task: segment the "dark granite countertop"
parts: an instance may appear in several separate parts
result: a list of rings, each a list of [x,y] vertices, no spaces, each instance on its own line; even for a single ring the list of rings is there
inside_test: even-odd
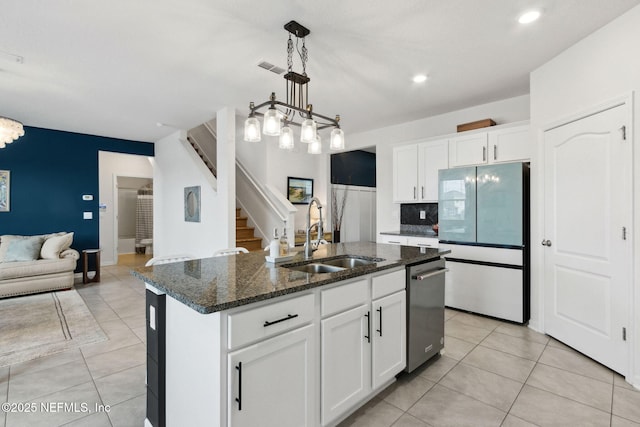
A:
[[[266,262],[264,253],[254,253],[208,258],[132,269],[132,274],[154,287],[199,312],[205,314],[224,310],[252,303],[383,270],[405,265],[433,260],[449,252],[436,249],[380,244],[369,242],[356,242],[322,245],[313,255],[314,261],[323,258],[351,255],[371,259],[383,259],[376,263],[332,273],[311,274],[290,269]],[[304,263],[304,253],[298,252],[290,263]]]
[[[380,232],[380,234],[387,235],[404,236],[415,237],[419,237],[438,238],[438,235],[433,231],[404,231],[390,231]]]

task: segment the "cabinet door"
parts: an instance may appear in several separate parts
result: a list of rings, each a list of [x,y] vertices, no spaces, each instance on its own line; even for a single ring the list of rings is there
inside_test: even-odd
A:
[[[333,316],[321,321],[321,403],[322,425],[327,425],[365,397],[370,391],[371,360],[370,351],[370,342],[373,332],[370,321],[371,315],[367,304]]]
[[[396,293],[373,301],[372,307],[373,325],[372,331],[373,337],[372,360],[372,388],[375,390],[393,378],[406,367],[406,294],[404,290]]]
[[[394,147],[393,152],[393,198],[394,202],[416,201],[418,197],[417,178],[418,159],[417,158],[417,144]]]
[[[314,371],[316,346],[314,344],[314,325],[309,325],[258,343],[228,355],[228,426],[242,426],[252,427],[257,426],[314,426],[316,388]]]
[[[529,131],[529,126],[510,128],[489,132],[488,138],[489,148],[489,162],[493,163],[517,161],[525,161],[530,159],[531,155],[531,141]]]
[[[448,168],[448,140],[443,140],[424,143],[420,144],[418,149],[419,163],[419,197],[422,201],[429,202],[438,202],[438,170]]]
[[[482,132],[469,135],[455,137],[449,140],[449,166],[452,167],[474,165],[483,164],[487,163],[488,158],[487,141],[488,141],[487,132]]]

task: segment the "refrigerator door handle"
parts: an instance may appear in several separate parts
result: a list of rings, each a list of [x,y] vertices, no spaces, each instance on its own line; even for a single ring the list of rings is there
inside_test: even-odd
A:
[[[486,146],[483,146],[483,161],[484,163],[487,159],[486,158],[486,148],[487,150]]]

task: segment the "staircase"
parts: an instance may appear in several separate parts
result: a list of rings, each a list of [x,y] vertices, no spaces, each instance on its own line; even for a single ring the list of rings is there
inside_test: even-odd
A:
[[[263,248],[261,247],[262,239],[254,236],[254,227],[247,227],[247,217],[241,216],[241,208],[236,208],[236,247],[243,247],[250,251],[262,251]]]
[[[188,136],[187,139],[198,155],[202,160],[206,166],[211,172],[214,176],[217,176],[216,166],[212,162],[200,147],[198,143],[190,136]]]

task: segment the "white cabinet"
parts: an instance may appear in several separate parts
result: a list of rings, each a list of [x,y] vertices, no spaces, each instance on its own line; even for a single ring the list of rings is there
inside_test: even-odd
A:
[[[439,244],[438,238],[434,237],[420,237],[409,236],[407,239],[407,246],[414,246],[424,248],[438,248]]]
[[[438,202],[438,170],[448,168],[448,140],[439,140],[394,147],[393,152],[393,202]]]
[[[531,147],[529,131],[529,125],[525,126],[518,126],[492,130],[454,137],[449,140],[449,163],[450,167],[477,165],[529,160],[531,155]]]
[[[340,416],[364,398],[370,392],[370,345],[367,337],[370,329],[369,317],[370,317],[369,305],[366,304],[330,317],[321,321],[321,394],[322,424],[326,425]]]
[[[404,290],[373,301],[372,306],[373,325],[372,332],[372,388],[377,389],[392,379],[399,372],[403,370],[406,364],[406,293]]]
[[[448,168],[448,140],[442,140],[418,144],[418,166],[419,200],[425,202],[438,202],[438,170]]]
[[[454,137],[449,140],[449,166],[453,167],[483,164],[487,163],[487,143],[488,139],[487,132],[482,132],[469,135],[465,135]]]
[[[381,243],[400,245],[407,245],[407,237],[405,236],[380,234],[379,237],[378,242]]]
[[[390,382],[406,365],[406,288],[405,269],[372,277],[371,283],[360,281],[343,285],[321,292],[322,314],[327,313],[327,317],[321,320],[321,425],[330,425],[353,409],[360,402]],[[335,313],[339,309],[344,311]]]
[[[529,160],[531,156],[531,146],[529,130],[529,126],[521,126],[493,131],[488,133],[489,157],[489,163],[494,163],[518,161],[522,161]]]
[[[314,324],[303,327],[228,354],[228,425],[238,427],[271,426],[275,427],[290,426],[314,426],[315,390],[315,366]]]
[[[417,144],[393,147],[393,198],[394,202],[408,202],[418,200],[418,190],[417,186],[418,172],[418,160],[417,158],[418,148]]]

